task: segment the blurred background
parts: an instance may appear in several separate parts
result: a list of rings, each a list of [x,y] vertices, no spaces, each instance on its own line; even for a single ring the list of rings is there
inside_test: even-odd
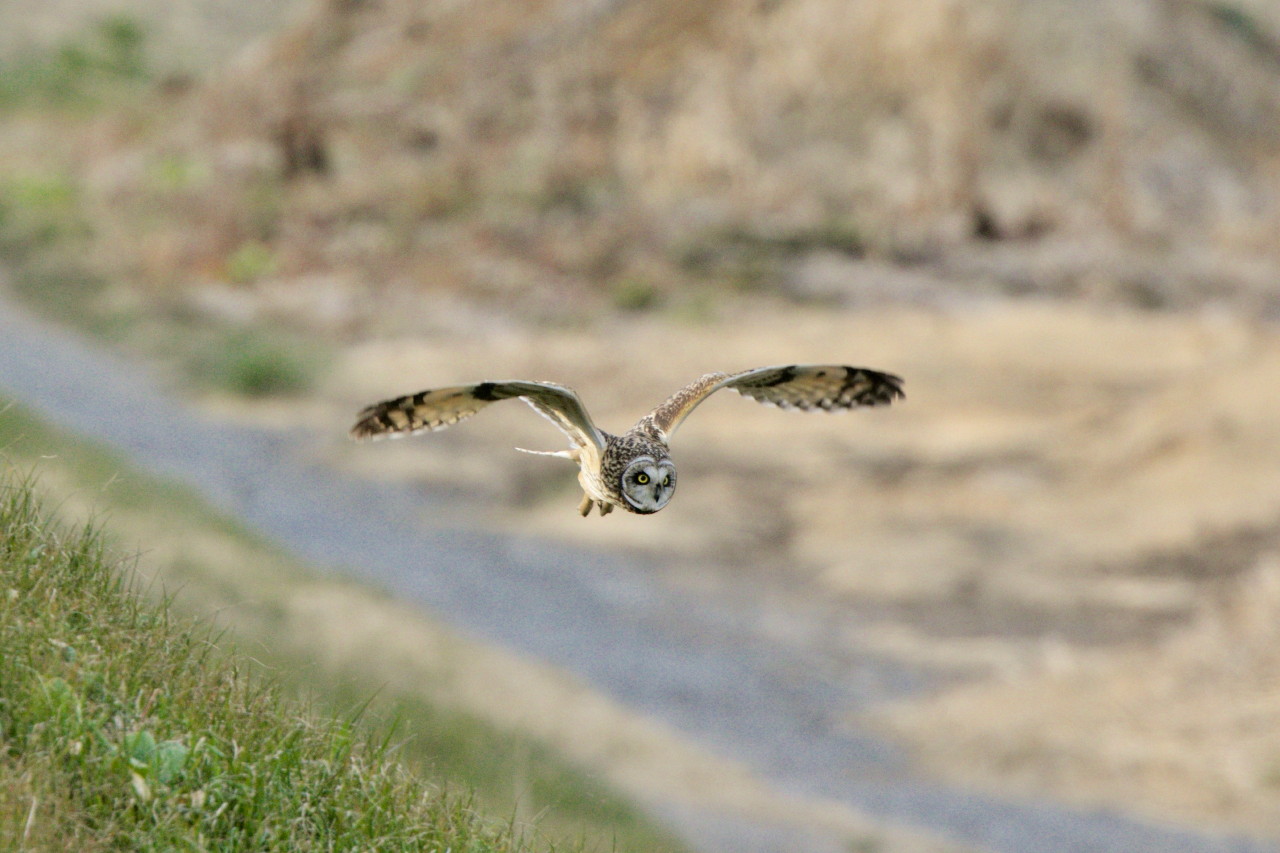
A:
[[[1280,839],[1280,315],[1280,6],[1271,0],[479,0],[302,0],[274,4],[234,0],[7,0],[0,12],[0,270],[11,299],[137,356],[207,417],[287,433],[333,470],[438,496],[431,522],[537,538],[638,561],[657,594],[752,602],[755,633],[799,649],[837,681],[872,657],[924,686],[876,692],[828,724],[867,733],[904,751],[913,777],[960,789],[1121,813],[1198,832]],[[494,378],[542,378],[576,387],[603,428],[619,432],[682,384],[705,372],[797,361],[860,364],[906,377],[903,405],[833,418],[780,413],[716,396],[682,430],[674,448],[682,476],[679,498],[658,516],[579,519],[573,469],[511,448],[559,449],[561,437],[519,406],[414,442],[352,448],[344,432],[359,405],[421,388]],[[651,799],[659,787],[610,750],[577,744],[575,759]],[[550,701],[526,727],[561,748],[577,738]],[[885,834],[884,849],[932,849]],[[469,698],[492,716],[502,697]]]

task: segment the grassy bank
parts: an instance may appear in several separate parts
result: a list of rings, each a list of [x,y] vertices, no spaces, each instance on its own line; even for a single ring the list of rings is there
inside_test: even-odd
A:
[[[421,673],[411,680],[376,659],[356,667],[326,639],[298,631],[297,602],[338,598],[353,612],[381,606],[384,618],[394,603],[343,581],[319,577],[206,506],[181,486],[143,476],[109,454],[79,443],[9,405],[0,412],[0,441],[5,463],[0,529],[0,849],[57,850],[74,838],[78,849],[392,849],[519,850],[530,849],[677,850],[625,803],[542,744],[424,694]],[[40,499],[58,502],[60,516],[81,519],[98,513],[107,523],[70,532],[49,521]],[[144,543],[137,560],[121,564],[111,540]],[[35,489],[12,472],[38,469]],[[136,571],[144,590],[125,580]]]
[[[278,689],[245,675],[245,662],[218,652],[214,636],[183,627],[166,612],[135,596],[95,528],[67,531],[51,523],[27,483],[8,477],[0,487],[0,758],[0,847],[11,850],[106,850],[240,849],[292,851],[314,849],[452,849],[503,851],[527,849],[509,829],[481,819],[463,797],[451,796],[407,774],[391,757],[388,742],[349,722],[331,722],[286,699]]]

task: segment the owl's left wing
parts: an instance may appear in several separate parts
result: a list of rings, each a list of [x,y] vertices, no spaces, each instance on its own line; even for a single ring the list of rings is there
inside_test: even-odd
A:
[[[706,374],[676,393],[644,419],[666,441],[688,415],[711,394],[722,388],[729,388],[758,401],[786,409],[838,411],[864,406],[885,405],[904,396],[901,377],[867,368],[839,365],[790,365],[757,368],[733,374],[716,373]]]

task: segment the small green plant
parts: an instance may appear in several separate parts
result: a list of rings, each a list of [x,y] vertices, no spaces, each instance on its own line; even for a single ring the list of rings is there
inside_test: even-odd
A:
[[[102,19],[80,38],[66,41],[52,49],[30,52],[0,64],[0,107],[12,107],[36,104],[43,106],[82,106],[101,102],[105,93],[132,87],[147,80],[151,74],[145,48],[145,31],[138,21],[126,15],[114,15]]]
[[[1280,44],[1266,30],[1260,21],[1247,10],[1233,3],[1219,2],[1209,4],[1207,8],[1210,16],[1220,25],[1256,52],[1274,60],[1280,60]]]
[[[618,278],[610,285],[609,294],[614,306],[624,311],[638,312],[653,309],[662,302],[662,293],[650,280],[641,276],[629,275]]]
[[[248,283],[273,274],[276,268],[276,257],[270,247],[258,240],[249,240],[238,247],[226,260],[225,269],[228,280],[237,283]]]
[[[210,181],[211,173],[207,163],[192,156],[175,153],[166,153],[156,157],[147,164],[147,180],[150,188],[161,193],[183,192],[192,188],[206,185]]]
[[[206,385],[246,396],[264,396],[298,394],[310,388],[321,366],[322,356],[314,347],[292,335],[253,328],[241,328],[219,334],[199,349],[189,362],[189,373],[196,379]]]
[[[37,173],[16,171],[6,175],[0,174],[0,256],[5,260],[13,290],[20,297],[40,310],[104,332],[114,320],[99,311],[97,299],[106,289],[106,280],[88,264],[84,249],[92,233],[81,210],[80,188],[69,175],[56,171]]]
[[[45,172],[16,172],[0,175],[0,246],[10,258],[15,255],[23,256],[52,246],[61,241],[84,237],[89,231],[79,211],[80,199],[79,186],[64,172],[50,171]]]

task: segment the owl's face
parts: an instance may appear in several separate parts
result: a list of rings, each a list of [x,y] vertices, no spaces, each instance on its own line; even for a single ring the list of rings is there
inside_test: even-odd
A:
[[[621,495],[627,504],[627,509],[640,514],[650,514],[661,510],[670,500],[674,493],[676,485],[676,473],[674,463],[667,457],[658,458],[648,455],[634,457],[624,470],[620,484]]]

